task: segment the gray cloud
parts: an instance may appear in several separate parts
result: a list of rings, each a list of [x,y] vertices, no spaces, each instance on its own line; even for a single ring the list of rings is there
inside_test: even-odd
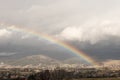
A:
[[[85,42],[87,41],[91,43],[92,44],[94,44],[100,41],[105,40],[109,40],[109,37],[113,36],[115,37],[119,37],[120,39],[120,31],[119,33],[120,27],[119,22],[116,22],[112,24],[112,22],[107,21],[100,23],[96,22],[92,25],[89,25],[77,27],[68,27],[63,30],[59,35],[56,36],[58,37],[62,38],[61,37],[66,40],[77,40],[81,42]]]
[[[0,53],[0,56],[9,56],[17,54],[15,53],[8,53],[2,52],[4,53]]]

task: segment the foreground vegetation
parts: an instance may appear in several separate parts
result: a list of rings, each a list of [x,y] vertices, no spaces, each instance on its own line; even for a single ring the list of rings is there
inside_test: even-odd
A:
[[[120,80],[120,78],[82,78],[80,79],[70,79],[73,80]]]
[[[120,80],[120,70],[113,70],[105,68],[98,69],[94,68],[56,68],[52,70],[48,69],[44,69],[32,68],[25,68],[23,69],[15,68],[13,69],[1,69],[0,74],[0,80]]]

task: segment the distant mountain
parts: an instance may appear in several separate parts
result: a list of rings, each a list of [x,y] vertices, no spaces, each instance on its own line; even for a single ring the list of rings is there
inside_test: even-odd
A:
[[[83,62],[85,61],[81,59],[76,57],[74,57],[63,61],[63,63],[72,64],[83,64],[87,62]]]
[[[0,62],[3,63],[10,65],[21,65],[22,66],[31,65],[35,66],[33,65],[40,65],[38,64],[45,65],[50,65],[61,64],[65,65],[63,64],[78,64],[79,65],[87,63],[82,59],[76,57],[67,59],[68,60],[60,61],[44,55],[31,55],[33,56],[29,56],[18,59],[8,60],[5,61],[1,59]],[[100,62],[101,66],[105,66],[110,68],[113,69],[120,69],[120,60],[106,60],[108,61]]]
[[[6,63],[4,64],[15,65],[22,65],[23,66],[32,64],[31,65],[47,64],[45,65],[56,64],[61,64],[59,63],[63,64],[61,63],[65,64],[63,63],[68,64],[85,64],[86,62],[82,59],[75,57],[67,59],[63,61],[60,61],[52,58],[45,55],[34,55],[25,57],[19,59],[18,57],[18,59],[14,59],[6,60],[7,61],[3,60],[0,60],[0,61]]]
[[[108,68],[116,70],[116,69],[120,70],[120,60],[106,60],[108,61],[101,62],[101,65],[105,67],[109,67]]]
[[[120,67],[120,60],[108,60],[101,63],[106,66],[110,66],[119,65]]]
[[[48,65],[53,64],[57,64],[61,63],[61,62],[55,59],[53,59],[47,56],[41,55],[31,55],[33,56],[28,56],[21,59],[20,59],[13,61],[9,62],[10,65],[24,65],[22,66],[32,64],[33,65],[44,64]]]

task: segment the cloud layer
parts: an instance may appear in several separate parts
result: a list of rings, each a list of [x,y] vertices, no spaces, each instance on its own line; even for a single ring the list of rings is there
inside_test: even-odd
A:
[[[17,54],[15,53],[8,53],[2,52],[4,53],[0,53],[0,56],[11,56]]]
[[[98,1],[94,0],[88,1],[90,0],[74,0],[76,1],[70,0],[60,0],[62,1],[56,0],[57,1],[51,0],[52,1],[46,0],[48,1],[40,0],[34,0],[36,1],[31,0],[27,1],[29,0],[23,1],[25,0],[17,1],[19,0],[7,1],[9,0],[5,1],[1,0],[0,3],[1,6],[0,11],[0,22],[2,22],[6,24],[18,25],[18,26],[31,28],[35,30],[42,31],[55,36],[57,35],[60,38],[67,40],[77,40],[81,42],[83,42],[87,41],[93,44],[99,42],[99,41],[109,39],[110,36],[114,36],[119,37],[119,25],[120,18],[119,13],[120,15],[119,6],[120,8],[119,4],[120,2],[119,0],[113,1],[115,0],[109,0],[103,1],[105,0]]]
[[[72,53],[60,47],[56,46],[56,44],[51,44],[51,43],[47,41],[31,35],[22,33],[15,31],[10,30],[8,29],[9,25],[13,25],[18,26],[22,28],[31,29],[35,31],[38,31],[46,33],[51,35],[59,39],[61,39],[71,44],[71,45],[76,47],[77,49],[82,50],[87,54],[89,55],[93,55],[93,58],[100,59],[100,60],[111,59],[119,59],[120,54],[120,30],[120,11],[119,9],[120,5],[120,0],[67,0],[11,0],[0,0],[0,52],[1,54],[18,53],[15,55],[24,56],[36,54],[43,54],[51,56],[60,59],[70,58]]]
[[[119,23],[113,23],[112,25],[112,22],[108,21],[104,22],[101,23],[95,22],[95,24],[91,25],[88,24],[88,25],[79,26],[75,27],[67,27],[58,35],[56,36],[58,37],[62,38],[61,37],[65,40],[74,40],[72,41],[76,40],[82,42],[91,42],[89,43],[94,44],[100,41],[107,40],[109,40],[109,38],[114,36],[115,37],[119,37],[120,39],[120,33],[119,29],[120,31]],[[99,24],[96,24],[97,23]]]

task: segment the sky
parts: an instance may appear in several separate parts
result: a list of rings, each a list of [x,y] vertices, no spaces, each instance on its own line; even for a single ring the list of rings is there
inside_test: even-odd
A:
[[[29,29],[34,31],[43,32],[57,38],[57,39],[62,40],[70,44],[90,56],[97,61],[112,60],[119,60],[120,58],[120,14],[120,9],[119,11],[120,5],[120,0],[0,0],[0,59],[4,58],[5,59],[9,57],[10,59],[23,57],[26,56],[30,55],[41,54],[49,56],[60,60],[67,59],[74,57],[76,56],[71,53],[71,52],[53,43],[35,36],[28,34],[19,32],[12,30],[8,29],[12,26],[18,26],[21,28],[25,28],[29,30]]]

